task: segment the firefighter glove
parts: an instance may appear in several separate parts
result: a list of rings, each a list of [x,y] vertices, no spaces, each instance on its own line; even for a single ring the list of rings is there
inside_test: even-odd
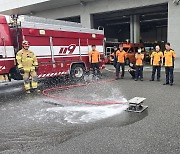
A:
[[[35,69],[36,73],[38,71],[38,67],[36,65]]]
[[[25,72],[23,68],[20,68],[19,70],[20,74],[24,74]]]

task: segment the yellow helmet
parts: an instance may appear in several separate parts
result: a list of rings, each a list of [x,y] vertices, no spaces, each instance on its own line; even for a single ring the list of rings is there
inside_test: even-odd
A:
[[[22,46],[25,47],[29,47],[29,42],[24,40],[22,43]]]

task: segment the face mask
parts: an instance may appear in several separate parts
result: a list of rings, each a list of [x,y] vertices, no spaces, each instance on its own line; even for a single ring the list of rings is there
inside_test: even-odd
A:
[[[138,49],[138,53],[141,53],[141,49]]]

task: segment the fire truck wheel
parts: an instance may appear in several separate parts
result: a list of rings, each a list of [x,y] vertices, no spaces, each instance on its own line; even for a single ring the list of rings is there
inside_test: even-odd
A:
[[[130,64],[130,59],[127,58],[125,61],[125,64],[128,65]]]
[[[74,64],[71,69],[71,75],[72,79],[77,80],[81,80],[83,78],[85,71],[85,67],[81,64]]]

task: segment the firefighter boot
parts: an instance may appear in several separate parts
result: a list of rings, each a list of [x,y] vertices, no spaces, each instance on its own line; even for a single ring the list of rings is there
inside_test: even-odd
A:
[[[36,88],[32,89],[33,94],[34,93],[38,93],[37,94],[41,93],[41,90],[40,90]]]
[[[26,90],[26,94],[31,94],[30,90]]]
[[[36,88],[36,93],[41,93],[41,90],[37,89]]]

